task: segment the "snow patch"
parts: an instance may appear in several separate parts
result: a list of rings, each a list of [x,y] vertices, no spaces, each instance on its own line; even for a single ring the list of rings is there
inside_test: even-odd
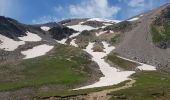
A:
[[[139,17],[135,17],[135,18],[130,19],[127,21],[135,21],[139,19]]]
[[[27,36],[19,37],[18,38],[23,41],[31,41],[29,42],[33,41],[36,42],[37,41],[41,41],[43,39],[41,37],[36,34],[30,32],[26,32]]]
[[[69,37],[69,38],[73,38],[79,35],[80,34],[81,34],[79,31],[78,33],[74,33],[70,36]]]
[[[70,46],[71,45],[75,47],[77,47],[79,46],[75,43],[76,39],[74,39],[70,42]]]
[[[102,23],[106,26],[109,26],[114,24],[106,23]]]
[[[17,46],[23,45],[26,43],[23,41],[14,41],[14,40],[0,34],[0,49],[4,49],[6,51],[13,51],[19,47]]]
[[[88,21],[96,21],[103,22],[114,23],[118,23],[122,21],[118,20],[112,20],[99,18],[92,18],[87,20]]]
[[[41,29],[45,31],[51,30],[50,29],[50,27],[44,26],[42,26]]]
[[[67,39],[66,38],[61,40],[55,40],[59,43],[62,44],[66,44]]]
[[[156,67],[149,65],[145,64],[141,64],[141,66],[136,67],[141,70],[149,71],[153,71],[156,70]]]
[[[140,15],[141,18],[143,15]]]
[[[132,71],[125,71],[119,72],[121,71],[117,69],[113,67],[112,67],[106,62],[105,61],[103,57],[107,56],[111,51],[115,49],[115,47],[111,46],[109,46],[109,44],[105,42],[102,42],[104,46],[105,50],[104,48],[104,52],[93,52],[92,48],[93,48],[94,43],[89,43],[89,44],[85,50],[87,52],[92,55],[93,58],[92,59],[99,65],[100,69],[104,76],[105,77],[101,77],[99,81],[91,85],[85,86],[74,90],[83,89],[92,88],[97,87],[108,86],[112,85],[117,84],[126,80],[130,80],[129,79],[128,77],[134,73],[136,72]]]
[[[132,60],[122,57],[118,56],[119,58],[124,59],[128,61],[134,62],[139,64],[141,65],[137,67],[137,69],[147,71],[155,71],[156,69],[156,67],[154,66],[142,63]]]
[[[104,31],[100,32],[97,32],[96,35],[97,37],[103,34],[111,33],[115,33],[112,31]]]
[[[96,35],[97,37],[107,32],[108,31],[104,31],[100,32],[97,32]]]
[[[31,49],[29,49],[25,51],[21,51],[22,54],[26,56],[25,57],[24,59],[28,59],[33,58],[44,55],[52,49],[53,49],[54,46],[46,45],[48,44],[44,44],[42,45],[36,46]]]
[[[66,26],[77,31],[81,32],[85,30],[89,30],[98,29],[90,26],[84,25],[73,25],[71,26]]]

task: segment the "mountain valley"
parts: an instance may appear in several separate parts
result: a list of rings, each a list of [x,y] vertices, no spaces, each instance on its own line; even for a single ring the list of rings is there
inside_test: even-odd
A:
[[[52,22],[41,24],[29,25],[21,23],[11,18],[0,16],[0,100],[77,100],[155,100],[170,100],[170,50],[169,46],[170,42],[170,4],[166,4],[160,7],[133,17],[123,21],[103,19],[101,18],[86,18],[68,19],[58,22]]]

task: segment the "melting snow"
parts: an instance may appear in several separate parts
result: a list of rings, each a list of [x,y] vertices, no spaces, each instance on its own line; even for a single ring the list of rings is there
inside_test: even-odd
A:
[[[78,33],[74,33],[70,36],[69,37],[69,38],[73,38],[79,35],[80,34],[81,34],[79,31]]]
[[[22,54],[26,56],[25,57],[24,59],[34,58],[40,56],[44,55],[52,49],[53,49],[54,46],[46,45],[48,44],[44,44],[42,45],[36,46],[31,49],[29,49],[25,51],[21,51]]]
[[[107,56],[111,51],[115,49],[115,47],[111,46],[105,42],[102,42],[104,46],[105,49],[103,50],[106,52],[93,52],[92,48],[93,48],[94,43],[89,43],[89,44],[85,50],[87,52],[92,55],[93,58],[92,59],[99,65],[100,69],[104,76],[105,77],[101,77],[99,81],[91,85],[85,86],[77,89],[75,90],[81,89],[92,88],[97,87],[108,86],[112,85],[117,84],[126,80],[130,80],[129,79],[128,77],[134,73],[136,72],[132,71],[123,71],[121,72],[117,69],[113,67],[112,67],[107,63],[105,61],[103,57]]]
[[[98,18],[93,18],[86,20],[89,21],[95,21],[106,22],[104,24],[106,25],[102,27],[95,28],[91,26],[85,25],[80,25],[85,22],[80,22],[78,25],[66,26],[80,32],[84,31],[85,30],[91,30],[101,28],[103,28],[109,25],[113,25],[110,23],[118,23],[121,21],[115,20],[110,20]]]
[[[96,35],[97,37],[107,32],[108,31],[104,31],[100,32],[97,32]]]
[[[99,18],[92,18],[86,21],[96,21],[103,22],[114,23],[118,23],[122,21],[116,20],[111,20]]]
[[[108,31],[104,31],[96,33],[96,35],[97,37],[101,35],[106,33],[106,35]],[[109,31],[109,33],[115,33],[113,31]]]
[[[27,41],[41,41],[42,40],[41,37],[36,34],[30,32],[26,32],[27,36],[19,37],[20,40]]]
[[[41,29],[45,31],[51,30],[50,29],[50,27],[44,26],[42,26]]]
[[[13,51],[18,48],[18,46],[25,44],[25,42],[23,41],[14,41],[14,40],[4,36],[0,34],[0,49],[3,49],[7,51]]]
[[[149,65],[142,63],[132,60],[122,57],[118,56],[118,57],[132,62],[139,63],[141,65],[137,67],[139,70],[152,71],[156,70],[156,67],[151,65]]]
[[[59,43],[62,44],[66,44],[67,39],[64,39],[60,40],[55,40]]]
[[[114,24],[106,23],[102,23],[106,26],[109,26]]]
[[[127,20],[129,21],[135,21],[139,19],[140,18],[136,17],[134,18]]]
[[[149,65],[145,64],[141,64],[141,66],[138,66],[138,69],[148,71],[152,71],[156,70],[156,67]]]
[[[70,45],[77,47],[79,46],[75,43],[76,39],[73,39],[70,43]]]
[[[80,32],[84,31],[85,30],[92,30],[97,28],[95,28],[90,26],[84,25],[71,25],[73,26],[68,26],[68,27]]]

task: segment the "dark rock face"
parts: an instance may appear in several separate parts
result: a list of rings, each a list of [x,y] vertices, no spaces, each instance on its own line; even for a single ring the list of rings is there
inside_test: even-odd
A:
[[[18,37],[21,37],[26,36],[26,32],[28,31],[42,36],[42,34],[44,38],[48,37],[52,38],[50,36],[52,35],[53,38],[59,40],[60,40],[69,36],[76,32],[75,30],[74,32],[74,30],[62,25],[62,24],[54,22],[47,23],[43,24],[31,25],[27,25],[20,23],[17,21],[13,19],[4,17],[2,16],[0,16],[0,34],[1,34],[9,38],[13,39],[18,40]],[[45,31],[41,29],[41,26],[46,26],[52,28],[48,31],[50,32],[45,32]]]
[[[55,22],[51,22],[43,24],[39,24],[33,25],[39,27],[44,26],[51,27],[49,28],[58,27],[64,26],[62,24]]]
[[[96,28],[97,27],[101,27],[105,25],[101,22],[95,21],[88,21],[86,22],[85,22],[81,25],[86,25],[91,26]]]
[[[60,27],[54,27],[49,30],[49,34],[52,35],[53,38],[57,40],[62,40],[64,38],[68,37],[74,33],[76,32],[76,31],[67,27],[62,26]]]
[[[0,34],[1,34],[10,38],[14,39],[16,37],[27,35],[24,33],[28,30],[27,29],[25,25],[20,23],[13,19],[4,17],[2,16],[0,16]]]
[[[64,20],[59,22],[60,24],[64,24],[68,23],[72,21],[72,19],[66,19],[68,20]]]

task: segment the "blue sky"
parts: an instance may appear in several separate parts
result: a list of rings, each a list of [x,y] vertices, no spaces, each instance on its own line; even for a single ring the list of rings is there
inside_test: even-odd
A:
[[[96,17],[112,19],[124,20],[133,16],[152,9],[157,7],[166,3],[170,3],[170,0],[0,0],[0,15],[14,18],[24,23],[30,24],[37,23],[42,23],[50,21],[58,21],[67,18],[75,18],[80,17],[78,18],[89,17]]]

